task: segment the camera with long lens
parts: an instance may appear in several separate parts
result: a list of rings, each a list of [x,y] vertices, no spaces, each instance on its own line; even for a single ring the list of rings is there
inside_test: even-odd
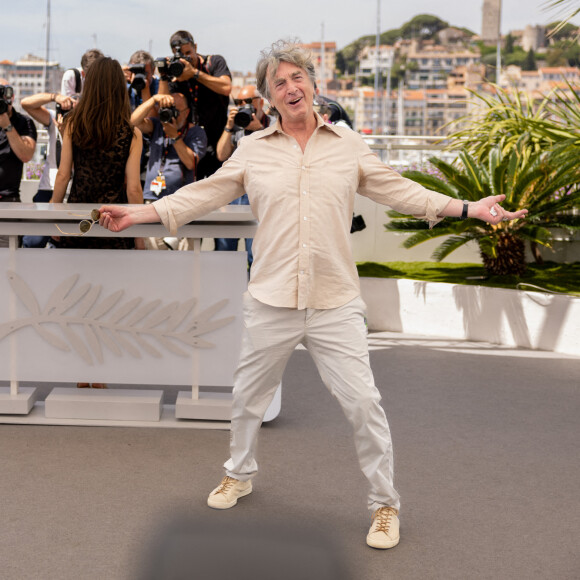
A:
[[[190,57],[183,55],[180,50],[176,50],[172,57],[162,58],[155,59],[154,64],[158,69],[160,74],[174,77],[178,77],[182,75],[184,70],[184,64],[179,59],[184,59],[191,62]]]
[[[237,126],[245,129],[252,121],[252,116],[256,114],[256,109],[253,105],[249,104],[244,104],[243,106],[239,107],[238,111],[234,118],[234,124]]]
[[[131,72],[134,76],[130,86],[130,88],[136,90],[134,91],[141,92],[147,85],[147,78],[145,69],[145,65],[141,64],[130,64],[128,67]]]
[[[12,86],[6,86],[0,85],[0,114],[6,113],[8,110],[8,106],[11,104],[14,92]]]
[[[163,123],[170,123],[174,119],[175,119],[179,116],[179,112],[175,106],[165,107],[160,108],[158,113],[159,117],[159,121]]]

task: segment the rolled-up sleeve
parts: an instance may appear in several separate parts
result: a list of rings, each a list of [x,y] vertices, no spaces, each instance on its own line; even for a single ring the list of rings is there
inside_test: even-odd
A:
[[[359,184],[358,193],[379,203],[390,207],[401,214],[412,215],[417,218],[427,220],[431,227],[443,219],[440,215],[451,199],[449,196],[428,190],[414,181],[403,177],[394,170],[383,163],[361,139],[361,144],[358,157],[359,161]]]
[[[162,223],[172,235],[176,235],[179,227],[229,203],[244,194],[244,175],[246,162],[243,155],[239,154],[243,148],[239,147],[217,172],[210,177],[182,187],[174,193],[154,202],[153,206],[158,214]]]

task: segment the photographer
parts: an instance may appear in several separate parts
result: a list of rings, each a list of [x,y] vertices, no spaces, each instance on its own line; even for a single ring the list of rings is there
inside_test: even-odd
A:
[[[20,202],[20,183],[22,178],[23,164],[31,160],[35,152],[37,133],[34,124],[30,118],[15,111],[12,105],[14,94],[13,89],[5,79],[0,79],[0,202]],[[8,242],[7,236],[0,236],[0,247],[8,247]]]
[[[129,86],[129,93],[131,108],[133,110],[147,100],[159,92],[159,78],[153,75],[155,66],[153,57],[147,52],[143,50],[138,50],[130,57],[129,64],[123,67]]]
[[[275,118],[266,115],[263,109],[264,101],[257,93],[256,86],[248,85],[242,88],[234,100],[235,106],[230,109],[226,125],[217,145],[217,157],[220,162],[226,161],[232,154],[243,137],[252,133],[263,129],[275,123]],[[238,246],[238,239],[228,238],[214,238],[215,250],[220,251],[236,251]],[[252,239],[245,239],[245,245],[248,256],[248,266],[251,267],[253,261],[252,248]],[[230,205],[249,205],[248,196],[244,195],[230,203]]]
[[[66,70],[61,81],[61,89],[60,93],[64,96],[79,96],[82,92],[86,75],[92,63],[99,58],[103,57],[103,53],[97,49],[89,49],[81,56],[81,67]]]
[[[150,151],[145,180],[144,193],[145,202],[151,202],[173,193],[180,188],[195,181],[195,169],[199,162],[205,155],[207,144],[207,138],[203,129],[190,121],[190,109],[184,96],[178,93],[168,95],[157,94],[146,101],[132,113],[131,122],[145,134],[150,136]],[[167,249],[162,239],[153,238],[148,240],[147,247],[158,249]],[[158,116],[151,116],[154,112]]]
[[[206,131],[207,139],[207,153],[198,166],[196,174],[198,180],[213,174],[221,165],[216,155],[216,146],[227,120],[228,98],[231,92],[231,74],[224,58],[220,55],[201,55],[197,53],[197,47],[191,34],[186,31],[179,31],[172,35],[170,41],[173,57],[165,60],[165,66],[160,66],[157,60],[160,76],[159,94],[179,93],[184,94],[192,111],[192,120]]]
[[[21,104],[23,108],[33,119],[46,127],[48,134],[48,145],[45,163],[42,172],[37,192],[33,198],[34,203],[48,203],[51,199],[60,156],[61,143],[59,134],[63,119],[72,109],[77,101],[71,97],[61,95],[57,93],[40,93],[22,99]],[[45,247],[50,238],[49,236],[23,236],[22,247]],[[50,110],[44,106],[53,101],[56,105],[56,111]]]

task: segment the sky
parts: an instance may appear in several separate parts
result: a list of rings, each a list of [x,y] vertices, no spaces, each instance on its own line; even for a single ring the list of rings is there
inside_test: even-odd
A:
[[[220,54],[224,56],[231,71],[253,72],[261,50],[280,38],[297,38],[302,42],[335,41],[339,50],[362,35],[377,34],[377,0],[293,0],[284,3],[271,0],[206,0],[202,2],[161,2],[157,0],[51,0],[50,45],[49,59],[59,61],[64,68],[78,66],[83,51],[95,47],[124,64],[135,50],[144,49],[150,51],[153,57],[169,56],[169,36],[179,29],[190,30],[201,54]],[[15,61],[29,53],[44,57],[46,53],[47,0],[17,0],[10,3],[9,11],[3,10],[0,40],[0,61],[6,59]],[[453,26],[466,27],[480,34],[483,0],[380,0],[380,31],[397,28],[418,14],[433,14]],[[502,33],[524,28],[528,24],[545,24],[556,19],[557,13],[544,11],[545,0],[503,0],[502,19]]]

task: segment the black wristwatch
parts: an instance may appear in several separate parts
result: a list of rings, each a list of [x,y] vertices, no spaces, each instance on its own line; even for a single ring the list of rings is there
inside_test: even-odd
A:
[[[465,200],[463,200],[463,207],[460,219],[466,219],[468,216],[468,210],[469,202]]]

